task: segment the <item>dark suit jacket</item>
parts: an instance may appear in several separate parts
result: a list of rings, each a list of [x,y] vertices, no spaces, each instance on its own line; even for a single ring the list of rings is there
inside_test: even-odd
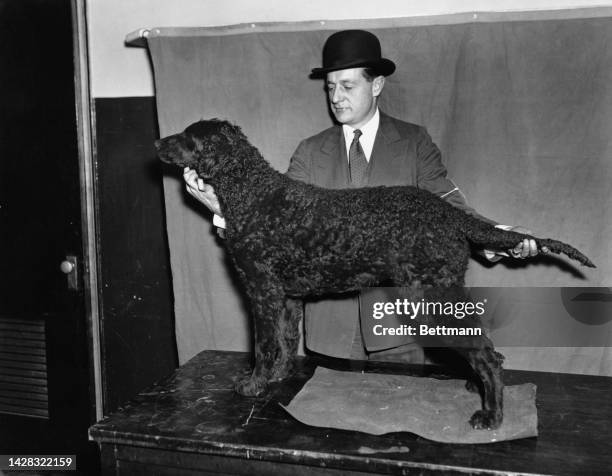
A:
[[[447,172],[442,163],[439,150],[423,127],[395,119],[380,112],[379,127],[366,173],[366,186],[389,185],[412,185],[430,191],[469,213],[477,215],[467,204],[460,190],[451,191],[457,187],[447,176]],[[343,188],[350,187],[347,152],[341,125],[336,125],[300,143],[291,160],[287,174],[292,178],[327,188]],[[329,299],[306,303],[305,325],[306,345],[310,350],[331,356],[347,358],[350,353],[353,340],[358,323],[358,299],[354,297]]]

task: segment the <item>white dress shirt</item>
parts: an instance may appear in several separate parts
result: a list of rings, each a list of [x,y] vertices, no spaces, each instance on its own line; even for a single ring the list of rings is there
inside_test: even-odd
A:
[[[377,108],[373,117],[359,129],[362,133],[359,140],[361,146],[366,158],[366,161],[369,163],[373,148],[380,121],[380,116],[378,108]],[[347,125],[342,126],[344,136],[347,154],[347,159],[348,159],[350,147],[354,138],[354,132],[356,129]]]

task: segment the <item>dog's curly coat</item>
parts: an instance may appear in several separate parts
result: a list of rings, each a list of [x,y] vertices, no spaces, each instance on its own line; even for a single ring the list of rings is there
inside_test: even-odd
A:
[[[353,291],[387,282],[405,289],[447,289],[443,299],[465,300],[462,290],[471,244],[500,250],[512,248],[527,235],[500,230],[470,215],[427,192],[410,186],[349,189],[325,189],[294,180],[274,170],[235,125],[215,119],[193,123],[183,132],[155,142],[159,155],[164,162],[195,169],[201,178],[214,186],[226,223],[225,245],[249,297],[254,320],[255,366],[251,376],[237,384],[237,391],[244,395],[257,395],[264,391],[268,382],[286,377],[296,354],[299,334],[298,325],[302,315],[300,298]],[[485,336],[462,337],[460,346],[455,337],[447,336],[442,345],[454,347],[468,362],[479,379],[484,406],[470,420],[473,427],[492,429],[500,426],[503,416],[501,365],[504,357],[494,351],[492,342]],[[555,240],[536,239],[539,248],[545,246],[552,252],[565,254],[588,266],[594,266],[586,256],[570,246]]]

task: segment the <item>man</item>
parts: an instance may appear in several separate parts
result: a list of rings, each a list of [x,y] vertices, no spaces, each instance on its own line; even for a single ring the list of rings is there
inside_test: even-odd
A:
[[[313,77],[325,77],[330,109],[338,124],[300,143],[291,160],[287,174],[292,178],[328,188],[387,185],[413,185],[427,190],[471,214],[478,215],[467,204],[460,190],[447,176],[439,151],[424,128],[388,116],[378,110],[378,102],[385,84],[385,77],[395,72],[395,64],[382,56],[379,40],[373,33],[360,30],[347,30],[335,33],[328,38],[323,50],[323,67],[312,69]],[[358,295],[308,302],[305,306],[305,330],[307,347],[313,351],[334,357],[423,362],[422,349],[409,340],[403,345],[390,350],[368,353],[363,346],[359,322]],[[184,175],[188,191],[216,214],[214,222],[221,225],[219,204],[210,185],[204,184],[193,170],[186,169]],[[515,258],[524,258],[538,254],[534,240],[525,240],[508,252]],[[532,234],[528,230],[514,226],[515,231]],[[494,262],[500,257],[487,256]]]

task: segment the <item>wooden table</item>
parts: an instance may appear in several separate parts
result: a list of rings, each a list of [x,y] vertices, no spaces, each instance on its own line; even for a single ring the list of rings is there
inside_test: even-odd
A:
[[[101,446],[103,474],[158,475],[193,475],[197,474],[318,476],[380,474],[559,474],[612,474],[612,378],[522,371],[505,371],[505,380],[508,385],[532,382],[538,386],[537,400],[539,437],[484,445],[457,445],[434,443],[407,432],[376,436],[356,432],[310,427],[295,420],[282,409],[278,403],[287,404],[309,378],[318,364],[341,370],[358,370],[429,375],[434,368],[356,362],[300,357],[296,374],[285,383],[273,385],[270,392],[262,398],[245,398],[233,393],[234,380],[249,373],[249,354],[233,352],[204,351],[166,379],[141,393],[120,411],[90,428],[90,437]]]

